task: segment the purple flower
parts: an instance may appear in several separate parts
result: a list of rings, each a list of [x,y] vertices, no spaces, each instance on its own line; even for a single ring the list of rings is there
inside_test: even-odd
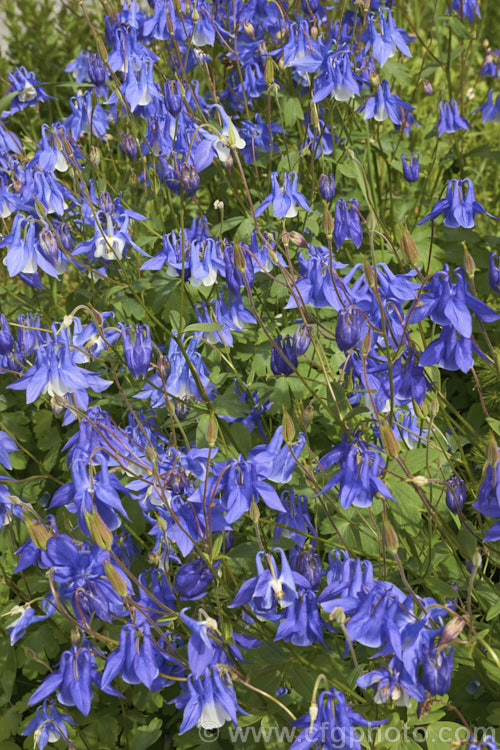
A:
[[[272,189],[270,195],[254,210],[257,217],[264,213],[269,206],[272,206],[274,216],[278,218],[292,218],[298,215],[297,205],[307,211],[311,212],[312,210],[303,194],[299,192],[297,185],[298,179],[296,172],[284,173],[282,186],[280,187],[278,180],[280,176],[278,172],[271,172],[271,181]]]
[[[434,220],[443,213],[444,215],[444,225],[451,228],[471,228],[475,226],[475,216],[479,213],[485,214],[493,218],[498,218],[487,212],[481,204],[476,201],[473,183],[470,177],[462,180],[455,179],[451,179],[448,184],[445,197],[438,200],[431,210],[431,212],[417,223],[422,224],[429,220]]]
[[[409,163],[406,154],[403,154],[401,157],[404,177],[409,182],[414,182],[418,179],[420,171],[419,160],[419,155],[410,154],[410,158]]]
[[[445,133],[453,133],[460,129],[469,130],[469,124],[465,118],[459,114],[456,100],[452,99],[449,101],[441,101],[439,105],[440,113],[440,118],[438,124],[438,134],[440,138]]]
[[[363,231],[361,225],[359,210],[359,204],[357,200],[353,199],[347,202],[343,199],[336,201],[334,219],[334,239],[337,249],[340,249],[344,242],[349,239],[353,241],[354,245],[358,250],[361,245],[363,237]]]
[[[388,81],[384,79],[378,89],[376,94],[369,98],[365,104],[360,108],[359,112],[364,111],[364,120],[373,119],[377,121],[383,121],[388,117],[393,123],[397,127],[401,126],[404,113],[415,109],[413,106],[403,101],[400,97],[391,93]]]

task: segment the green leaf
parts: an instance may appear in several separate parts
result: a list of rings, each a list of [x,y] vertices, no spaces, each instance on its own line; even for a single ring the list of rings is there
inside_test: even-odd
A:
[[[284,120],[286,128],[292,128],[297,120],[302,120],[303,116],[303,111],[302,106],[298,98],[287,98],[285,103],[283,107],[283,112]]]
[[[16,655],[15,651],[10,644],[8,638],[3,637],[0,641],[0,668],[2,675],[2,679],[0,685],[0,706],[4,706],[10,702],[16,677]]]
[[[15,97],[19,93],[18,91],[14,91],[9,93],[0,99],[0,113],[6,110],[10,105],[10,104]]]
[[[153,718],[147,726],[141,726],[136,728],[130,743],[130,750],[146,750],[151,747],[156,740],[158,740],[162,733],[162,721],[158,718]]]

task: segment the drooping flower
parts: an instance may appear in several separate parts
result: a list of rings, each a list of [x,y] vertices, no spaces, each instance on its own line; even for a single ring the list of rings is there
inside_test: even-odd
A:
[[[440,118],[438,124],[438,134],[440,138],[445,133],[454,133],[460,129],[469,130],[469,124],[463,116],[459,114],[457,102],[454,98],[449,101],[441,101],[439,105],[440,113]]]
[[[401,157],[403,170],[403,174],[405,178],[409,182],[414,182],[418,179],[420,171],[419,160],[419,155],[410,154],[410,158],[409,163],[406,154],[403,154]]]
[[[477,213],[489,215],[492,218],[498,218],[488,213],[480,203],[476,201],[473,183],[470,177],[462,180],[455,179],[451,179],[448,184],[445,197],[438,200],[433,207],[428,215],[418,222],[420,225],[430,220],[434,220],[443,213],[444,215],[444,225],[451,228],[463,227],[464,228],[471,228],[475,226],[475,217]]]
[[[278,218],[293,218],[298,214],[297,205],[303,209],[310,212],[312,211],[304,195],[297,188],[298,178],[296,172],[284,173],[283,176],[282,186],[280,186],[278,180],[280,176],[278,172],[271,172],[271,181],[272,189],[270,193],[255,210],[255,214],[258,218],[271,205],[274,216]]]
[[[414,110],[414,107],[403,100],[399,96],[392,94],[387,80],[383,79],[375,95],[371,96],[364,105],[360,108],[359,112],[363,111],[364,120],[373,119],[377,121],[382,121],[389,118],[397,128],[402,124],[404,113]]]

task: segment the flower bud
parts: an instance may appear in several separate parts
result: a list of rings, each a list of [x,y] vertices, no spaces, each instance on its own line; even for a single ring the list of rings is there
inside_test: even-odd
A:
[[[68,224],[64,222],[60,222],[56,228],[57,234],[64,249],[67,251],[71,250],[73,246],[73,240],[70,228]]]
[[[233,156],[229,153],[226,159],[223,163],[223,165],[226,171],[230,171],[232,169],[234,165],[234,161]]]
[[[319,180],[318,187],[321,198],[327,201],[331,201],[335,194],[335,180],[333,174],[321,174]]]
[[[452,513],[456,514],[458,510],[463,508],[466,497],[466,486],[463,479],[455,475],[450,478],[447,483],[446,497],[445,498],[447,506]]]
[[[256,38],[255,33],[255,29],[252,23],[248,21],[244,21],[243,24],[243,28],[246,34],[251,37],[251,39],[255,40]]]
[[[438,644],[438,648],[441,648],[455,641],[462,631],[466,624],[465,618],[455,615],[452,619],[448,621],[444,627]]]
[[[424,93],[425,91],[426,95],[431,96],[433,93],[433,88],[431,83],[428,79],[424,79],[422,83],[423,83]]]
[[[37,520],[33,519],[26,513],[24,516],[24,524],[33,543],[38,549],[46,550],[48,540],[53,536],[53,532]]]
[[[289,445],[291,445],[294,439],[295,435],[295,428],[294,423],[292,417],[288,413],[285,406],[283,406],[282,433],[284,442]]]
[[[334,223],[332,215],[327,206],[325,206],[322,219],[322,227],[325,234],[328,239],[332,239],[334,228]]]
[[[385,518],[384,521],[384,534],[387,548],[394,554],[398,552],[399,543],[398,538],[395,530],[390,522]]]
[[[91,146],[90,150],[89,159],[91,164],[96,168],[99,166],[101,159],[101,153],[99,147],[95,146]]]
[[[127,583],[117,570],[108,559],[104,564],[105,574],[113,589],[120,597],[124,597],[128,594],[128,590]]]
[[[167,380],[171,372],[171,363],[169,357],[166,355],[159,354],[157,362],[157,366],[158,372],[163,381]]]
[[[170,114],[175,117],[179,114],[182,106],[182,93],[180,84],[178,80],[167,80],[164,85],[164,97],[165,105]]]
[[[320,556],[309,543],[303,550],[298,547],[291,548],[289,555],[289,560],[291,568],[305,577],[309,582],[313,589],[317,589],[320,585],[323,571]]]
[[[94,508],[92,512],[84,511],[84,516],[89,531],[90,539],[102,549],[110,551],[113,541],[113,535],[95,508]]]
[[[395,458],[399,456],[399,444],[397,439],[392,429],[390,424],[388,422],[384,422],[381,424],[380,431],[381,441],[385,451],[388,456],[392,458]]]
[[[265,83],[269,86],[274,83],[274,63],[272,58],[269,55],[266,60],[264,77],[265,79]]]
[[[307,250],[309,246],[307,241],[304,236],[300,233],[294,230],[290,231],[292,232],[287,233],[287,236],[292,243],[296,246]]]
[[[196,193],[200,184],[200,177],[195,167],[189,163],[184,163],[181,168],[181,183],[186,193],[189,197],[193,197]]]
[[[209,421],[206,433],[206,439],[209,446],[211,448],[215,447],[217,440],[218,427],[216,418],[214,414],[210,414]]]
[[[295,332],[293,340],[297,356],[301,356],[306,353],[310,345],[311,341],[311,326],[308,324],[301,323],[297,328]]]
[[[253,499],[249,512],[249,514],[251,519],[254,524],[258,523],[258,522],[260,518],[260,512],[258,506]]]
[[[336,622],[340,625],[344,625],[346,621],[345,613],[343,608],[339,606],[333,608],[328,619],[332,622]]]
[[[44,228],[40,231],[39,238],[39,243],[44,254],[54,266],[57,264],[59,259],[59,250],[55,234],[49,229]]]
[[[114,211],[114,204],[110,194],[108,191],[102,191],[98,196],[98,205],[100,210],[106,214],[113,215]]]
[[[104,83],[106,79],[106,70],[103,61],[99,55],[95,53],[91,53],[88,57],[88,75],[91,83],[98,87]]]
[[[472,279],[474,276],[476,269],[476,265],[473,258],[469,252],[465,243],[462,243],[464,248],[464,266],[468,277]]]
[[[482,558],[480,553],[478,549],[476,549],[473,554],[471,560],[472,564],[476,570],[481,566],[482,562]]]
[[[133,161],[136,161],[138,157],[138,149],[137,140],[131,134],[125,133],[120,134],[120,145],[121,151]]]
[[[401,237],[400,242],[403,258],[404,260],[412,265],[416,265],[419,259],[418,252],[414,241],[405,223],[401,232]]]
[[[357,345],[360,337],[363,318],[360,309],[355,306],[339,311],[336,326],[335,333],[337,344],[341,351],[345,353]]]

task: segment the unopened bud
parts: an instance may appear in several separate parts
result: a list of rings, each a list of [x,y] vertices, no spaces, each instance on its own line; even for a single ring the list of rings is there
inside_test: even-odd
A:
[[[243,28],[246,34],[252,38],[254,41],[255,39],[255,29],[252,23],[248,21],[244,21],[243,24]]]
[[[291,242],[296,246],[307,250],[309,246],[304,236],[300,233],[294,230],[290,232],[289,231],[288,236]]]
[[[94,508],[92,512],[84,511],[84,516],[89,532],[90,537],[94,543],[102,549],[110,551],[113,541],[113,535],[95,508]]]
[[[206,433],[206,439],[208,444],[211,448],[215,447],[217,440],[218,429],[217,422],[215,415],[211,413]]]
[[[429,409],[429,415],[434,419],[437,415],[439,411],[440,406],[439,403],[439,399],[437,395],[438,394],[435,394],[431,402]]]
[[[27,514],[24,515],[24,524],[33,543],[38,549],[46,550],[48,540],[53,536],[53,532],[37,520],[33,519]]]
[[[367,228],[369,233],[373,233],[375,231],[377,224],[376,216],[372,210],[370,210],[368,215],[367,222]]]
[[[295,428],[293,420],[286,410],[286,409],[283,405],[283,413],[282,428],[283,440],[287,445],[291,445],[294,439],[295,435]]]
[[[384,519],[384,534],[387,548],[394,554],[398,552],[399,543],[398,538],[395,530],[390,522],[386,519]]]
[[[329,239],[333,236],[334,222],[332,215],[327,206],[325,206],[322,219],[322,227],[325,234],[328,239]]]
[[[375,276],[374,272],[371,266],[365,258],[363,258],[364,275],[367,283],[370,288],[374,288],[376,283]]]
[[[476,269],[476,265],[473,258],[469,252],[465,242],[462,243],[464,250],[464,264],[465,270],[469,278],[473,279]]]
[[[79,645],[81,640],[81,636],[80,631],[76,628],[72,628],[70,637],[72,646],[77,646]]]
[[[363,360],[364,359],[365,359],[369,356],[371,349],[371,333],[372,332],[368,331],[363,340],[361,350]]]
[[[121,597],[126,597],[128,590],[126,582],[115,567],[112,564],[108,559],[104,564],[105,573],[107,578],[111,585],[114,591]]]
[[[260,518],[260,512],[258,507],[254,500],[252,502],[249,513],[251,519],[254,524],[258,523],[258,522]]]
[[[387,455],[392,458],[397,458],[399,455],[399,444],[397,439],[395,436],[390,424],[388,422],[384,422],[381,424],[380,431],[382,444]]]
[[[266,60],[264,77],[265,79],[265,83],[269,86],[274,83],[274,63],[272,58],[269,55]]]
[[[313,128],[317,131],[321,130],[320,129],[320,124],[318,110],[316,104],[312,101],[310,108],[310,112],[311,124]]]
[[[429,484],[429,479],[426,477],[422,475],[416,475],[416,476],[409,478],[407,481],[417,486],[421,487],[425,486]]]
[[[335,606],[332,610],[330,614],[329,619],[332,623],[334,621],[340,625],[344,625],[346,621],[345,613],[343,608],[339,606]]]
[[[200,16],[200,15],[195,4],[192,14],[192,19],[195,23],[199,20]]]
[[[441,648],[455,641],[462,631],[466,624],[465,618],[455,615],[452,619],[448,621],[443,629],[437,648]]]
[[[424,92],[430,97],[433,93],[433,88],[431,83],[428,79],[424,79],[422,83],[423,83]]]
[[[166,355],[159,355],[157,362],[157,368],[161,378],[165,381],[167,380],[171,372],[171,363],[169,357]]]
[[[226,159],[223,163],[224,168],[226,171],[230,171],[233,167],[234,165],[234,161],[233,156],[229,153]]]
[[[401,232],[401,238],[400,242],[403,258],[406,262],[412,265],[417,265],[419,258],[417,249],[414,241],[410,233],[405,224]]]
[[[476,570],[481,566],[482,562],[482,558],[480,553],[478,549],[476,549],[473,554],[471,560],[472,564]]]

